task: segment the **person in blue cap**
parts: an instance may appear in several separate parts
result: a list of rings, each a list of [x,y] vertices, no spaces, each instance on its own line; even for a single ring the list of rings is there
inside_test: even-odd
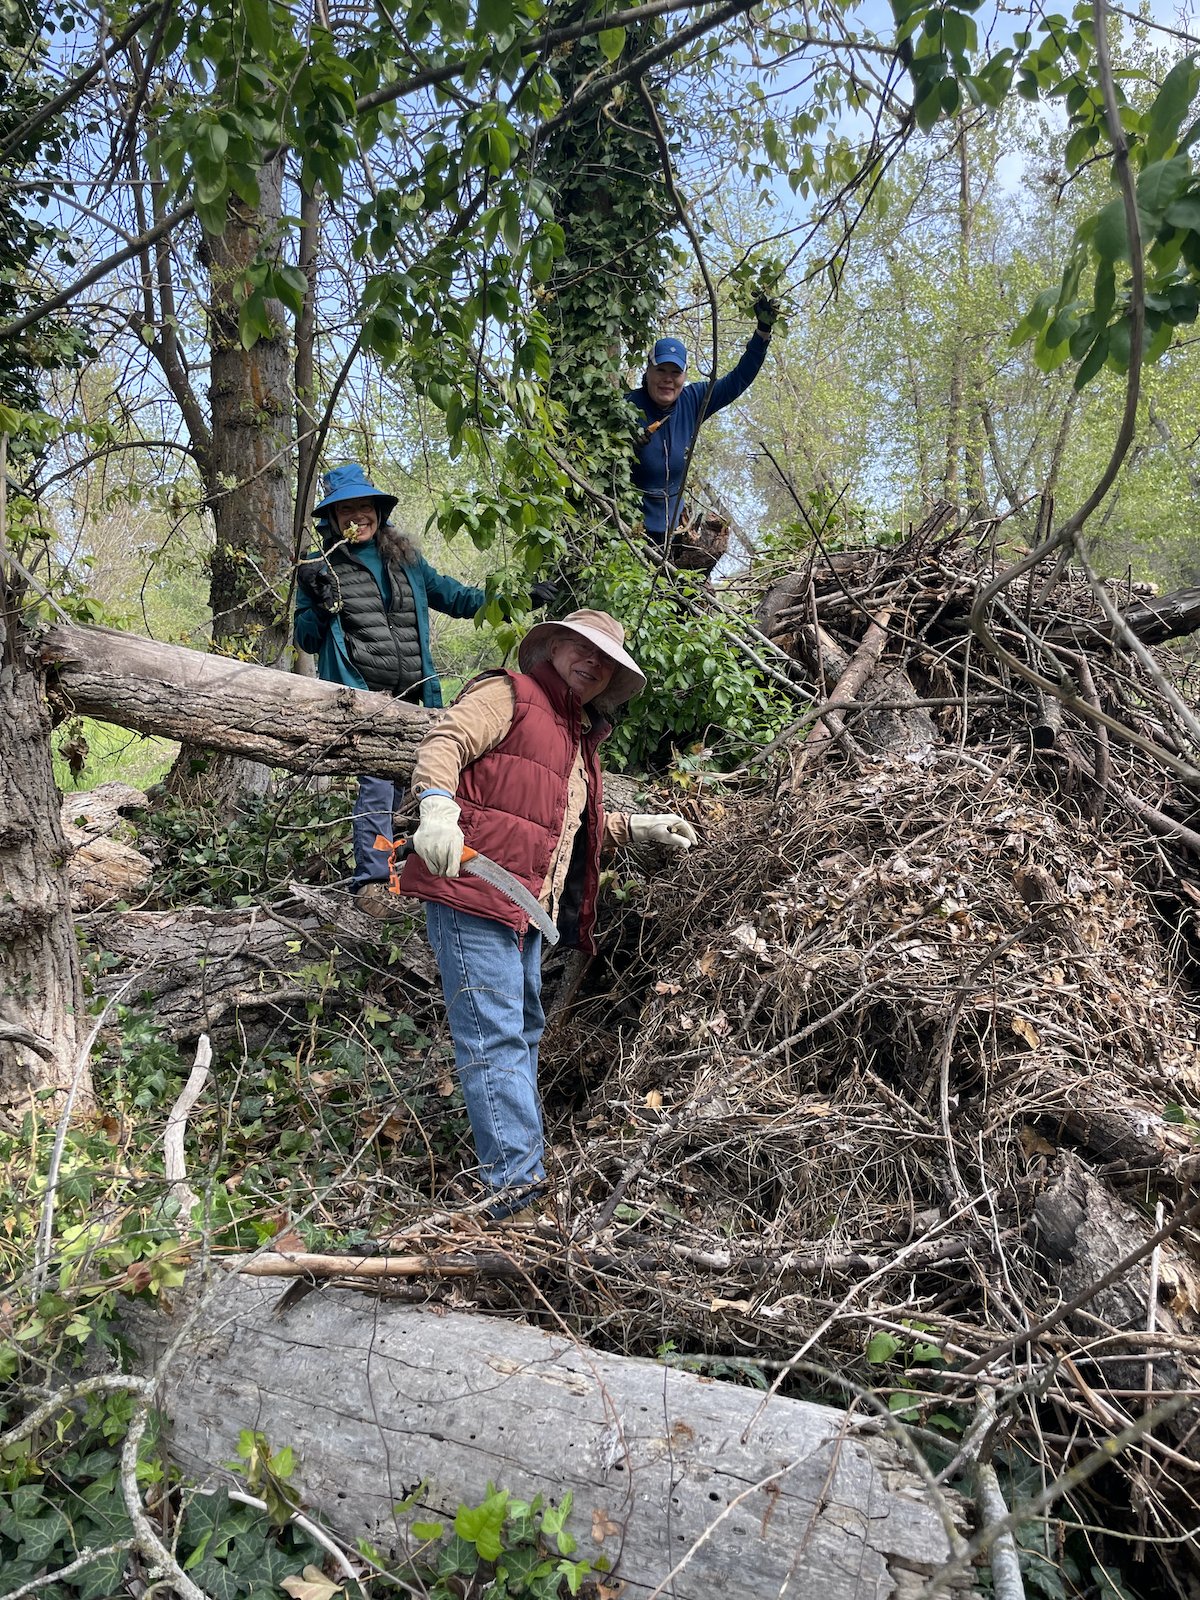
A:
[[[422,556],[414,541],[389,523],[397,499],[374,488],[358,464],[347,463],[323,474],[324,496],[314,509],[323,548],[306,556],[298,565],[294,636],[297,647],[317,656],[319,678],[351,687],[386,692],[430,708],[442,706],[441,686],[431,658],[429,609],[454,617],[472,617],[485,602],[485,592],[437,572]],[[355,866],[351,885],[357,907],[382,921],[409,914],[400,899],[388,891],[389,856],[373,844],[377,836],[392,840],[395,787],[392,779],[361,776],[352,821]]]
[[[704,380],[686,384],[687,352],[683,342],[674,336],[657,340],[640,386],[625,396],[643,415],[646,423],[636,442],[633,481],[641,491],[646,534],[655,545],[665,548],[678,523],[685,468],[692,442],[703,419],[731,404],[747,390],[761,370],[778,311],[777,302],[761,294],[753,305],[757,325],[737,365],[710,387]]]

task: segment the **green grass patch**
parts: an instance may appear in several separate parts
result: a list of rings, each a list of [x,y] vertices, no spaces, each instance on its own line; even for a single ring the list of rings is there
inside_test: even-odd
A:
[[[155,736],[146,736],[86,717],[71,718],[54,732],[52,743],[55,782],[63,793],[87,791],[104,782],[119,781],[143,789],[162,780],[170,768],[179,747],[175,742]]]

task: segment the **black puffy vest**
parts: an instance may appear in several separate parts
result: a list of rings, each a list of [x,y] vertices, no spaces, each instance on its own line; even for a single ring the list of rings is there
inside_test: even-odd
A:
[[[413,591],[403,567],[394,561],[386,564],[392,592],[391,607],[386,609],[373,573],[344,548],[336,550],[328,558],[340,585],[342,602],[341,620],[350,659],[370,689],[403,696],[422,681],[423,671]]]

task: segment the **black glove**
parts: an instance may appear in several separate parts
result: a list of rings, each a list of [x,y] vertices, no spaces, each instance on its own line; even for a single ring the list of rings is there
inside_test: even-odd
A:
[[[333,572],[324,560],[317,561],[309,560],[300,563],[297,570],[297,582],[319,608],[331,616],[338,614],[342,608],[341,591]]]
[[[762,293],[755,300],[752,307],[752,311],[755,316],[759,333],[770,334],[779,315],[779,301]]]
[[[536,609],[548,606],[555,600],[560,590],[560,585],[555,579],[541,579],[531,587],[529,595],[531,607]]]

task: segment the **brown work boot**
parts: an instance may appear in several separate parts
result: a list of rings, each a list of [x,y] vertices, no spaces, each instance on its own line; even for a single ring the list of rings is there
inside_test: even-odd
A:
[[[357,891],[353,898],[354,907],[375,920],[384,921],[399,920],[409,915],[409,908],[405,907],[399,895],[392,893],[387,884],[382,882],[370,882]]]
[[[552,1201],[546,1196],[536,1199],[492,1225],[504,1228],[514,1228],[527,1231],[531,1230],[543,1232],[554,1231],[558,1226],[558,1217]]]

